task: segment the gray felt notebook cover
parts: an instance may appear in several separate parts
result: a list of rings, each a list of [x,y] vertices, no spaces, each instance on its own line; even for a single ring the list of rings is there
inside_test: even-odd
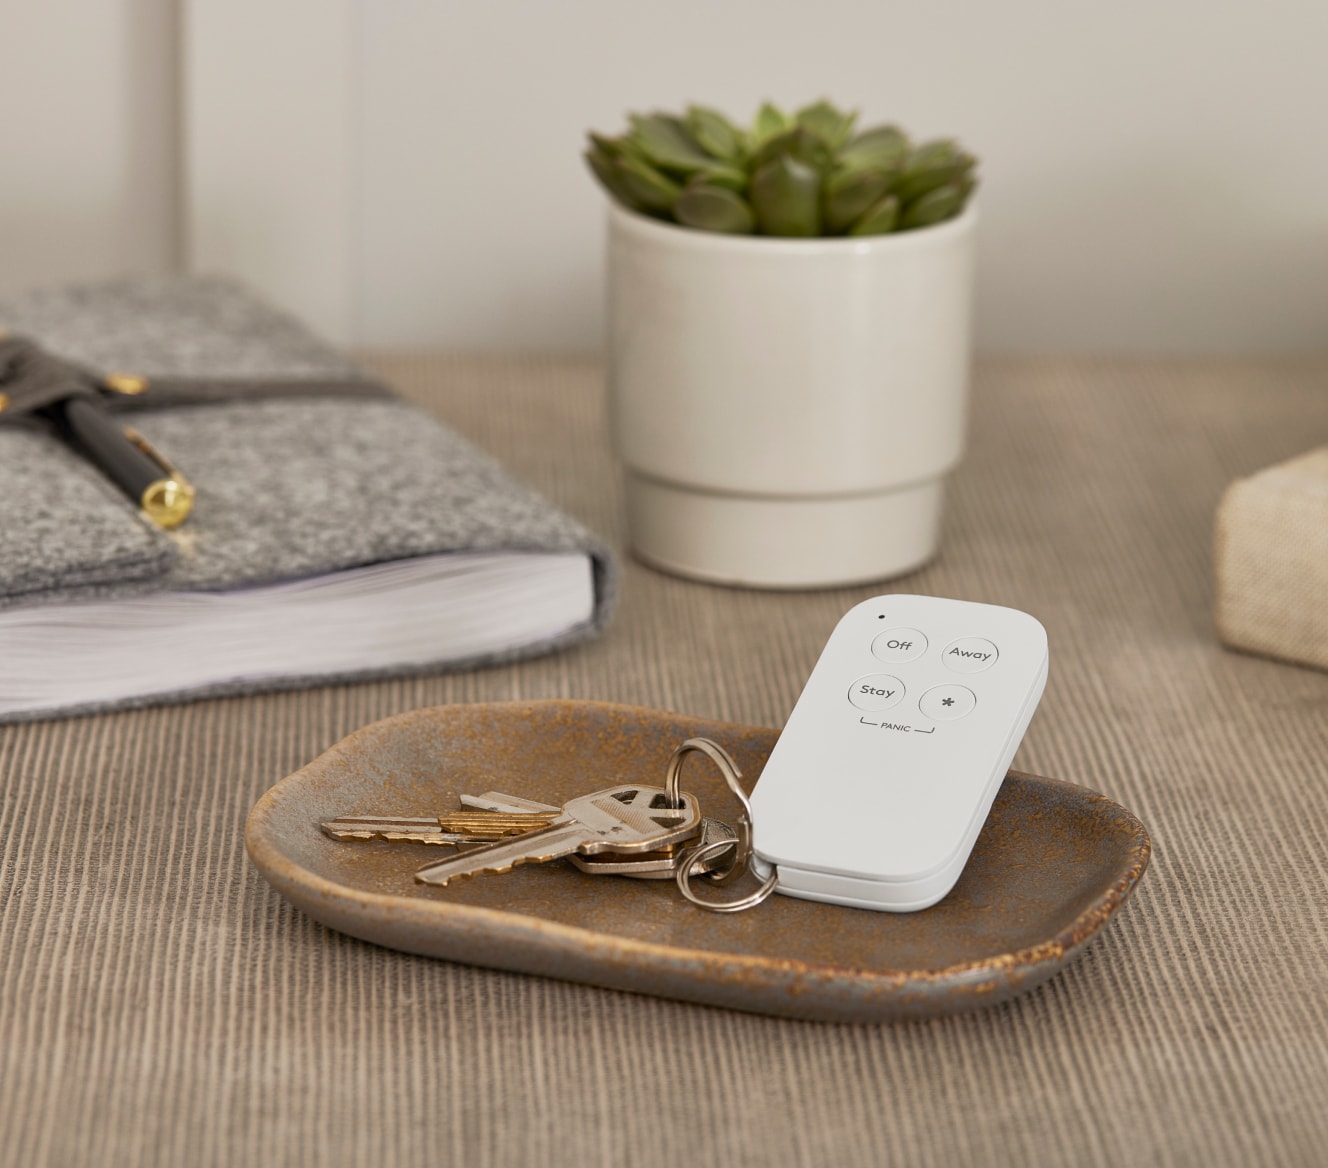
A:
[[[0,327],[29,336],[54,353],[97,370],[230,383],[212,397],[242,394],[238,399],[154,406],[151,385],[127,420],[185,471],[199,492],[193,515],[173,534],[157,529],[100,473],[36,420],[5,420],[0,436],[0,609],[171,591],[226,590],[312,576],[368,564],[450,552],[584,552],[591,558],[595,590],[593,619],[557,638],[487,658],[436,663],[452,669],[536,654],[588,637],[603,628],[613,605],[617,569],[609,550],[583,527],[507,475],[497,463],[418,409],[390,396],[336,350],[230,281],[208,278],[160,278],[116,282],[0,300]],[[334,680],[322,677],[233,682],[176,696],[193,697]],[[360,383],[363,394],[319,395],[317,384]],[[356,677],[404,671],[379,669]]]

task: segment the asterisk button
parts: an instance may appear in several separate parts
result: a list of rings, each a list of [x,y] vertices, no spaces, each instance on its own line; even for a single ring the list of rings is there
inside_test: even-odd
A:
[[[976,694],[967,687],[955,684],[941,684],[925,692],[919,700],[918,709],[923,716],[939,722],[946,722],[964,718],[973,711],[977,703]]]

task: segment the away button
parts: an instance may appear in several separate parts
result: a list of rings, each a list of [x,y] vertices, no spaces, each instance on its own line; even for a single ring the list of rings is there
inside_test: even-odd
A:
[[[951,671],[968,674],[982,672],[995,663],[998,657],[997,647],[990,641],[980,638],[960,638],[947,645],[942,654],[942,660]]]

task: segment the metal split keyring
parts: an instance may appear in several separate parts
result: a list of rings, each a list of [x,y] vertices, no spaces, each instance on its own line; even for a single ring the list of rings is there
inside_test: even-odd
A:
[[[723,870],[701,875],[714,884],[725,883],[748,869],[760,880],[762,875],[754,866],[753,834],[750,802],[741,784],[741,773],[734,761],[720,745],[706,738],[691,738],[681,743],[674,751],[668,766],[665,782],[666,797],[671,806],[681,805],[680,775],[684,758],[692,752],[704,754],[716,765],[728,786],[741,805],[736,844],[723,840],[696,845],[680,853],[675,879],[681,894],[693,904],[712,912],[736,912],[759,905],[774,892],[778,877],[777,871],[772,871],[755,892],[735,901],[716,903],[701,899],[691,889],[692,869],[697,863],[719,853],[723,849],[736,846],[737,852],[733,863]]]

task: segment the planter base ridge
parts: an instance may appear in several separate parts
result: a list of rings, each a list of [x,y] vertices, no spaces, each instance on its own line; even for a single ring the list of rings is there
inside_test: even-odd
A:
[[[633,549],[642,560],[671,573],[716,583],[773,589],[805,589],[843,586],[897,577],[919,568],[935,556],[939,543],[943,482],[941,478],[885,492],[858,495],[787,498],[709,493],[651,479],[629,472],[626,479],[626,502]]]

